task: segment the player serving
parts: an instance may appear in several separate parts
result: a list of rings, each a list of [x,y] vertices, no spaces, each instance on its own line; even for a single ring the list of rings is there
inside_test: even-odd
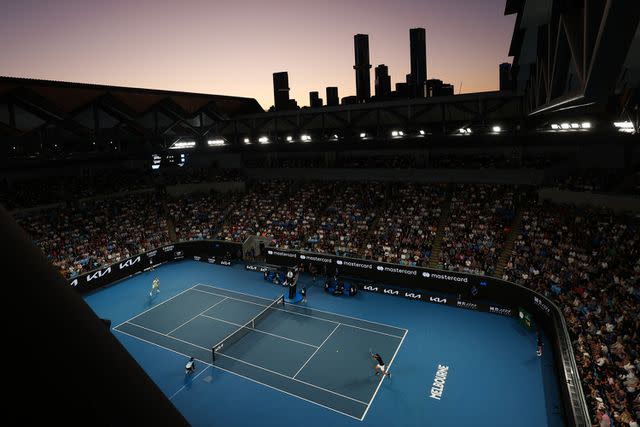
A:
[[[374,368],[376,372],[374,373],[377,375],[381,373],[385,375],[390,377],[390,373],[387,370],[385,363],[379,354],[377,353],[373,354],[370,350],[370,353],[373,359],[377,361],[377,365]]]

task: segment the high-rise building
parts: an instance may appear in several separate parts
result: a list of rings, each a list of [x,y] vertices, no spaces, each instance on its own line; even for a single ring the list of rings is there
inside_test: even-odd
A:
[[[451,96],[455,95],[454,94],[454,86],[451,84],[445,83],[441,80],[437,79],[431,79],[426,81],[427,93],[427,97]]]
[[[341,104],[344,105],[352,105],[357,103],[357,99],[356,96],[346,96],[348,97],[343,97],[341,100]]]
[[[369,62],[369,44],[368,35],[364,34],[355,34],[354,39],[355,63],[354,67],[356,76],[356,94],[357,102],[360,103],[366,102],[371,98],[370,77],[370,72],[371,66]]]
[[[411,69],[410,96],[413,98],[425,98],[425,86],[427,78],[426,40],[426,30],[423,28],[412,28],[410,31],[410,55]]]
[[[511,63],[501,63],[499,66],[499,87],[500,91],[511,90],[513,89],[512,81],[511,76]]]
[[[375,68],[375,94],[376,98],[381,99],[388,97],[391,92],[391,81],[390,77],[388,73],[388,68],[385,64],[381,64]]]
[[[278,72],[273,74],[274,96],[274,106],[276,111],[288,109],[290,107],[289,98],[289,93],[288,72]]]
[[[399,98],[407,98],[409,94],[408,93],[408,87],[406,82],[397,82],[395,85],[395,96]]]
[[[314,91],[310,92],[310,107],[313,108],[322,107],[323,103],[323,99],[319,98],[319,94],[317,91]]]
[[[339,104],[338,89],[337,87],[327,87],[326,90],[326,94],[327,106],[338,106]]]

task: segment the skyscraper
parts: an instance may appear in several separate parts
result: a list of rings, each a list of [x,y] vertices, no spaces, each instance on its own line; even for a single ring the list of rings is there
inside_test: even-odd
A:
[[[442,80],[436,79],[427,80],[427,93],[428,97],[450,96],[454,96],[454,86],[448,83],[444,83]]]
[[[370,80],[370,70],[371,66],[369,62],[369,44],[368,35],[364,34],[356,34],[354,37],[355,63],[354,67],[356,76],[356,96],[358,104],[368,101],[371,95]]]
[[[274,96],[274,106],[276,111],[288,109],[290,105],[289,100],[289,93],[288,72],[278,72],[273,74]]]
[[[323,102],[321,98],[319,98],[319,94],[317,91],[314,91],[310,92],[310,107],[313,108],[322,107]]]
[[[338,106],[339,104],[338,89],[337,87],[328,87],[327,86],[326,91],[327,106]]]
[[[425,98],[425,85],[427,78],[426,45],[426,30],[423,28],[412,28],[410,31],[410,57],[411,67],[410,96],[414,98]]]
[[[388,73],[388,68],[385,64],[381,64],[375,68],[375,94],[376,98],[381,99],[388,97],[391,91],[391,81],[390,77]]]
[[[512,90],[513,88],[511,77],[511,64],[507,63],[501,63],[499,66],[499,87],[500,91]]]

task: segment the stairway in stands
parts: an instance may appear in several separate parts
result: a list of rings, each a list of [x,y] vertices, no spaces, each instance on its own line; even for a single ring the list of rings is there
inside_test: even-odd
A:
[[[494,276],[500,278],[502,277],[505,268],[513,252],[516,240],[519,234],[521,229],[523,213],[524,209],[520,207],[517,211],[516,217],[512,223],[512,227],[503,246],[502,251],[498,260]]]
[[[449,184],[447,191],[447,197],[443,202],[438,226],[438,230],[433,244],[428,266],[431,268],[442,268],[441,266],[440,259],[442,238],[444,233],[444,228],[449,224],[450,220],[449,216],[453,191],[453,185]]]
[[[177,242],[177,237],[175,229],[175,225],[172,216],[170,215],[167,203],[167,198],[162,196],[161,201],[162,215],[166,222],[168,235],[171,242]]]

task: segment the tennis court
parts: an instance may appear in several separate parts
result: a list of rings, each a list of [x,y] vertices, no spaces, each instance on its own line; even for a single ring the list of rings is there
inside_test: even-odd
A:
[[[374,374],[370,349],[390,358],[386,363],[390,368],[409,330],[305,307],[291,305],[261,297],[204,284],[197,284],[115,327],[116,331],[185,356],[192,356],[201,362],[356,419],[363,421],[383,381],[394,381]],[[212,348],[217,348],[213,362]]]

